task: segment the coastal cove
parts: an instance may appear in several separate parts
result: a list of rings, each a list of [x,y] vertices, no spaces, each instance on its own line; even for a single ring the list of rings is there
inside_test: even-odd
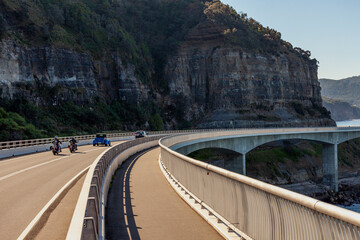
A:
[[[360,128],[360,119],[352,119],[354,120],[342,121],[337,121],[336,123],[338,127],[355,127],[359,126]],[[360,204],[354,204],[350,206],[344,206],[338,205],[341,207],[343,207],[349,210],[355,211],[360,213]]]

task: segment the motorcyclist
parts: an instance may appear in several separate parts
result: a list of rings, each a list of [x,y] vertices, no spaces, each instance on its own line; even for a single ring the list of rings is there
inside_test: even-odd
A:
[[[62,152],[61,147],[62,142],[58,139],[58,136],[55,136],[53,142],[59,150],[59,152]]]
[[[71,137],[73,138],[69,141],[71,145],[72,144],[75,146],[75,150],[77,150],[77,139],[76,141],[75,137]]]

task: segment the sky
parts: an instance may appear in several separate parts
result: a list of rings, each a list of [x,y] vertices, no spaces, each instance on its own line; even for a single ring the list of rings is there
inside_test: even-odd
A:
[[[318,74],[319,78],[340,79],[360,75],[360,0],[221,0],[222,2],[231,6],[238,12],[242,12],[259,22],[265,27],[269,26],[282,34],[282,39],[289,42],[295,47],[299,47],[305,50],[311,50],[311,58],[316,58],[319,62],[319,67]]]

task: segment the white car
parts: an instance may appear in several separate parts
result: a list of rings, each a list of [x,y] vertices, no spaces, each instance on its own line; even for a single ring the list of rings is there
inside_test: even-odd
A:
[[[135,138],[141,138],[146,136],[147,135],[146,132],[141,130],[142,131],[137,131],[135,135]]]

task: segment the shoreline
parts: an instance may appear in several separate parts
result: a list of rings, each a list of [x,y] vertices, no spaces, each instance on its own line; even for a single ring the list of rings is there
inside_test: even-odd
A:
[[[277,186],[311,197],[327,203],[333,204],[339,206],[339,205],[346,208],[355,204],[360,204],[360,175],[355,175],[357,176],[346,177],[339,179],[339,191],[336,193],[327,186],[321,183],[318,183],[310,180],[310,181],[303,182],[291,184],[277,185]]]

